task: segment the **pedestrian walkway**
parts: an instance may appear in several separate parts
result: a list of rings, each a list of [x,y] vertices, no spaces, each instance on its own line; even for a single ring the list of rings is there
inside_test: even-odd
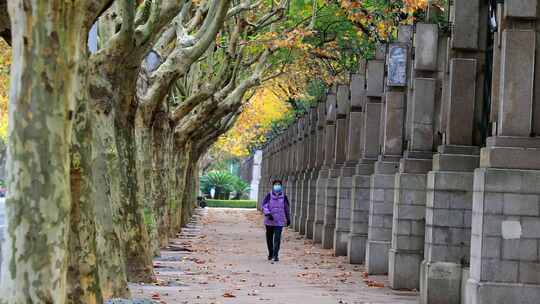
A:
[[[362,266],[349,265],[344,257],[333,257],[331,250],[324,250],[299,237],[297,233],[285,230],[279,263],[268,262],[261,215],[255,210],[211,208],[197,211],[191,225],[187,227],[177,239],[173,239],[168,250],[162,251],[162,256],[155,260],[155,264],[158,282],[152,285],[131,285],[133,296],[137,298],[150,298],[166,303],[213,304],[224,303],[285,303],[289,304],[312,303],[346,303],[350,304],[371,303],[417,303],[417,295],[413,292],[396,292],[387,288],[386,276],[365,277]]]

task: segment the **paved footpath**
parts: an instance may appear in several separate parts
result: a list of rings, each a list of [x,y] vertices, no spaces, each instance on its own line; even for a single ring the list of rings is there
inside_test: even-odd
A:
[[[417,294],[412,292],[397,292],[381,286],[386,286],[386,277],[365,277],[362,266],[348,265],[343,257],[334,257],[330,250],[323,250],[289,230],[284,232],[280,262],[274,263],[267,261],[265,238],[261,215],[256,210],[210,208],[203,210],[198,210],[193,223],[182,232],[178,239],[172,240],[169,248],[155,261],[158,283],[149,285],[131,284],[133,296],[139,298],[152,298],[163,303],[202,304],[235,303],[247,303],[298,304],[309,303],[324,304],[328,303],[355,304],[395,303],[406,304],[417,303]]]

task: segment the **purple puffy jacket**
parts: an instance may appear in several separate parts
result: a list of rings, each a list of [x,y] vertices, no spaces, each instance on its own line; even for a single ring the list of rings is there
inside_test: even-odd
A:
[[[262,207],[263,213],[265,216],[264,224],[267,226],[280,226],[282,227],[287,226],[287,223],[290,222],[289,209],[289,204],[287,196],[282,193],[276,193],[272,192],[268,193],[263,202]],[[265,215],[271,214],[274,220],[271,220]]]

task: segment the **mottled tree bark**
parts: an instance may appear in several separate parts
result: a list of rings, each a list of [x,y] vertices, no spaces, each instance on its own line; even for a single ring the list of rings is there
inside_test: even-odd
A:
[[[176,188],[168,189],[171,185],[171,177],[170,170],[173,170],[172,165],[171,137],[172,131],[166,113],[159,112],[152,129],[152,141],[151,148],[152,160],[151,183],[151,198],[154,203],[154,213],[156,218],[157,230],[157,239],[161,248],[168,246],[170,218],[168,205],[171,199],[170,195],[170,190],[176,191]]]
[[[138,282],[151,282],[154,276],[147,228],[145,226],[143,205],[139,192],[137,176],[137,155],[135,137],[135,123],[132,110],[120,101],[133,99],[135,84],[133,77],[121,77],[109,71],[114,69],[112,62],[107,62],[104,66],[92,67],[95,72],[89,90],[90,101],[94,115],[95,125],[93,170],[96,181],[96,189],[95,202],[100,205],[99,213],[104,216],[98,220],[103,226],[99,240],[104,247],[101,252],[103,260],[100,271],[106,273],[106,277],[112,280],[107,282],[107,296],[128,295],[126,277],[129,281]],[[120,78],[110,79],[110,75],[115,75]],[[137,70],[128,73],[137,74]],[[124,262],[124,266],[119,266],[120,262]]]
[[[139,282],[149,282],[153,280],[152,251],[149,245],[148,226],[151,232],[155,231],[154,216],[150,207],[152,203],[144,203],[150,194],[150,177],[148,173],[149,154],[144,146],[141,154],[137,149],[137,139],[147,142],[147,135],[150,130],[136,129],[135,115],[139,106],[138,102],[135,98],[137,76],[139,75],[141,63],[150,50],[165,26],[175,26],[171,21],[183,8],[187,1],[166,0],[168,1],[152,1],[149,11],[145,9],[135,12],[134,7],[135,1],[118,2],[114,8],[116,17],[120,17],[122,21],[119,31],[114,16],[100,23],[110,35],[92,61],[97,75],[93,85],[96,96],[105,91],[106,98],[97,98],[96,103],[106,104],[112,114],[115,133],[113,138],[117,153],[117,164],[107,164],[108,167],[117,167],[119,199],[120,199],[119,218],[122,222],[122,236],[124,240],[125,260],[128,280]],[[144,207],[147,211],[148,227],[145,223]],[[136,135],[135,130],[141,130],[140,137]],[[180,45],[175,48],[180,51],[184,48]],[[142,155],[141,162],[138,162],[138,156]],[[190,58],[194,61],[198,58]]]
[[[176,164],[174,170],[174,182],[175,184],[174,189],[176,189],[176,193],[174,193],[174,203],[171,209],[170,213],[172,217],[171,220],[170,230],[169,232],[171,237],[174,237],[181,230],[182,224],[182,211],[183,213],[182,197],[185,190],[185,172],[187,164],[187,154],[183,148],[179,148],[175,143],[174,152],[176,159]]]
[[[194,175],[196,162],[198,158],[193,142],[188,142],[183,150],[185,157],[185,166],[182,175],[181,179],[183,183],[181,189],[182,189],[180,201],[181,205],[181,221],[180,225],[183,227],[187,224],[192,214],[195,204],[195,200],[196,192],[193,191],[194,178],[198,178]]]
[[[95,206],[97,229],[98,260],[100,280],[103,297],[107,299],[114,298],[130,298],[130,293],[128,288],[124,252],[125,245],[123,220],[120,215],[121,204],[120,199],[120,185],[118,151],[117,152],[112,112],[106,108],[94,108],[92,120],[93,124],[92,143],[93,147],[92,162],[92,176],[94,188],[93,199]]]
[[[128,280],[132,282],[153,282],[155,278],[153,270],[152,255],[150,251],[148,232],[144,220],[143,208],[142,204],[138,198],[138,186],[136,161],[136,150],[135,127],[134,118],[123,114],[121,118],[118,112],[115,124],[117,147],[119,154],[120,191],[121,195],[121,217],[124,221],[125,233],[126,238],[125,247],[126,267]]]
[[[86,46],[86,37],[91,24],[92,12],[99,11],[103,1],[88,2],[84,1],[31,1],[13,0],[8,3],[11,18],[13,58],[9,107],[8,177],[7,181],[8,193],[6,208],[8,228],[4,245],[0,292],[0,303],[18,304],[23,303],[48,303],[61,304],[66,303],[69,237],[71,211],[70,164],[70,148],[74,107],[77,103],[78,92],[84,91],[84,73],[87,61]],[[91,260],[90,255],[79,260],[79,263]],[[83,239],[89,236],[83,231],[79,231]],[[84,206],[79,211],[86,212]]]
[[[94,205],[92,200],[93,188],[91,177],[91,150],[92,133],[86,100],[80,98],[77,105],[71,145],[71,163],[70,174],[72,206],[70,217],[70,226],[67,283],[68,281],[67,302],[75,304],[80,303],[94,304],[103,302],[101,290],[97,259],[96,228]]]
[[[103,218],[105,228],[102,240],[109,246],[119,242],[122,247],[114,247],[113,250],[121,250],[120,254],[125,266],[119,267],[116,251],[109,260],[114,262],[115,269],[126,273],[116,275],[109,273],[110,277],[120,280],[125,279],[135,282],[152,282],[154,277],[152,259],[149,243],[148,230],[145,226],[143,204],[140,200],[139,185],[137,178],[137,156],[135,132],[135,116],[136,106],[134,98],[139,67],[144,57],[144,48],[134,50],[130,22],[122,23],[122,30],[116,34],[112,34],[106,30],[114,26],[114,22],[108,19],[100,21],[105,37],[99,37],[111,43],[92,57],[92,76],[88,94],[96,114],[94,118],[100,121],[94,142],[96,147],[94,165],[97,166],[94,171],[100,174],[100,168],[106,168],[107,176],[99,176],[103,189],[111,191],[109,196],[101,195],[101,199],[105,199],[104,205],[109,204],[113,218]],[[126,294],[127,282],[118,283],[109,282],[110,295]],[[123,19],[133,17],[130,12],[120,10],[123,7],[119,4],[118,10],[122,12]],[[104,251],[103,254],[107,257],[108,252]],[[99,209],[104,212],[108,208]],[[107,37],[109,33],[114,37]]]
[[[89,109],[91,114],[92,136],[92,153],[90,160],[92,167],[91,177],[94,189],[92,197],[95,207],[97,229],[96,236],[99,272],[102,294],[105,299],[116,298],[130,298],[130,293],[128,287],[124,253],[125,243],[124,222],[120,212],[122,208],[120,190],[119,155],[116,143],[115,120],[115,113],[113,109],[116,93],[113,89],[113,84],[107,79],[111,71],[104,71],[103,67],[107,61],[102,59],[100,55],[94,54],[90,57],[89,74],[89,83],[87,90]],[[114,34],[113,18],[115,5],[102,14],[97,22],[99,30],[99,41],[104,45]],[[116,56],[110,56],[109,60],[116,60]]]
[[[209,10],[207,16],[197,32],[193,37],[187,37],[184,27],[186,14],[180,14],[176,20],[176,35],[171,35],[170,40],[176,38],[175,46],[165,56],[164,62],[158,66],[156,70],[145,75],[139,85],[136,104],[137,126],[140,142],[148,137],[144,135],[152,129],[155,122],[160,117],[157,113],[160,109],[174,82],[187,73],[192,65],[214,42],[216,36],[223,25],[231,0],[214,1],[209,4]],[[167,219],[166,208],[163,208],[163,200],[160,196],[156,198],[160,201],[154,201],[152,211],[147,218],[155,219],[156,225],[162,227],[156,229],[151,225],[152,230],[159,234],[157,229],[165,230],[164,224]],[[142,168],[138,168],[139,187],[147,185],[147,176],[146,171],[147,165]],[[173,233],[178,232],[173,218],[170,226],[167,230]],[[157,193],[153,191],[149,192],[147,186],[139,191],[146,194]],[[177,207],[175,216],[180,216],[182,209]],[[141,153],[146,154],[146,147],[139,147]],[[192,44],[184,44],[185,39],[192,40]],[[161,246],[167,242],[166,238],[160,240]],[[154,179],[161,179],[156,174],[152,174]],[[165,41],[164,45],[170,45],[172,41]],[[171,206],[175,203],[176,199],[172,199]],[[147,157],[140,157],[143,162]],[[168,120],[166,114],[162,118]],[[160,187],[154,183],[154,188]],[[144,132],[142,128],[148,128]],[[167,234],[162,234],[165,238]],[[177,192],[181,190],[176,188]]]
[[[144,221],[148,232],[150,245],[150,251],[155,257],[160,255],[157,227],[157,216],[155,212],[155,201],[152,197],[152,153],[153,149],[152,145],[153,141],[152,130],[144,126],[141,121],[140,116],[139,115],[136,119],[135,135],[136,134],[137,159],[136,168],[138,184],[137,195],[144,212]]]
[[[168,199],[166,209],[167,207],[168,221],[168,226],[162,228],[168,233],[169,237],[174,237],[178,227],[177,220],[178,216],[177,215],[179,196],[178,188],[179,156],[174,149],[173,138],[172,133],[169,139],[169,153],[168,180],[168,189],[167,193]]]

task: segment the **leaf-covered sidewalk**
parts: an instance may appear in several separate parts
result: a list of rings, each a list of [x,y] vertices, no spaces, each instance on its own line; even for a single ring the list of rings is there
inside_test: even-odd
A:
[[[166,303],[203,303],[207,304],[214,303],[285,303],[289,304],[304,303],[359,303],[417,303],[416,293],[406,292],[395,292],[386,287],[385,276],[366,276],[362,266],[348,265],[343,257],[333,257],[331,250],[324,250],[301,238],[295,233],[289,230],[285,230],[279,263],[268,262],[262,218],[256,210],[236,209],[211,209],[197,210],[192,224],[176,239],[172,240],[169,250],[162,252],[162,257],[155,260],[158,283],[151,285],[131,285],[133,296],[139,298],[149,298]]]

